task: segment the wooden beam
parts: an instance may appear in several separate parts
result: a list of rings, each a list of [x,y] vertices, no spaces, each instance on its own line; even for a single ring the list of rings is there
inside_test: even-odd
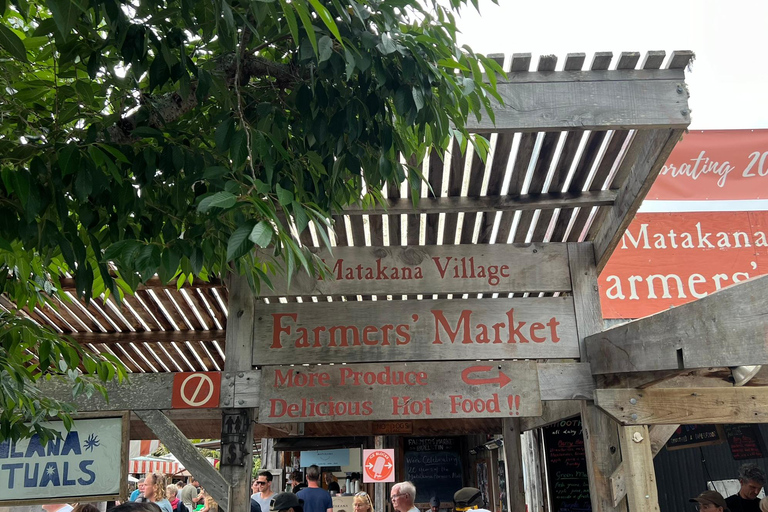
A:
[[[506,469],[508,496],[508,504],[510,512],[526,512],[524,477],[522,461],[523,456],[521,444],[521,437],[522,431],[520,425],[520,420],[516,418],[505,418],[503,421],[504,426],[503,431],[503,446]]]
[[[667,128],[672,127],[683,129],[690,124],[686,95],[677,91],[682,79],[667,80],[571,81],[554,81],[559,76],[565,78],[563,74],[548,71],[550,81],[509,83],[498,83],[497,90],[504,102],[503,106],[495,106],[495,125],[487,116],[478,122],[471,118],[466,125],[469,131],[485,133],[492,132],[521,131],[563,130],[573,129],[584,130]],[[634,71],[622,70],[631,75],[654,73],[654,71],[642,70]],[[568,72],[580,73],[587,78],[592,72]]]
[[[200,279],[195,279],[192,285],[185,283],[184,288],[195,288],[206,289],[224,287],[222,282],[219,278],[211,277],[208,282]],[[165,288],[171,286],[175,286],[175,283],[170,285],[162,282],[159,277],[156,276],[151,278],[144,283],[138,286],[137,290]],[[63,291],[75,291],[76,289],[74,278],[61,278],[60,282]],[[116,273],[110,273],[114,279],[118,277]]]
[[[660,129],[637,131],[613,181],[621,188],[613,206],[594,223],[596,233],[590,233],[590,237],[594,242],[598,273],[602,271],[613,251],[618,244],[672,150],[684,133],[684,129]],[[687,101],[678,107],[687,111]]]
[[[224,478],[192,444],[168,417],[158,410],[144,410],[135,412],[140,418],[155,434],[160,441],[175,455],[188,471],[194,475],[217,502],[223,510],[228,510],[229,493],[229,485]]]
[[[111,345],[115,344],[144,343],[157,343],[176,342],[199,341],[206,342],[213,341],[224,342],[226,335],[226,330],[212,329],[214,330],[186,330],[119,332],[84,332],[68,334],[81,344],[104,344]]]
[[[587,338],[587,351],[593,374],[617,373],[768,364],[768,330],[765,319],[768,314],[768,276],[762,276],[730,287],[696,301],[644,318],[620,325]]]
[[[230,482],[229,507],[225,512],[239,512],[250,509],[251,495],[250,483],[253,464],[253,448],[255,411],[251,408],[242,409],[222,409],[221,437],[222,441],[220,471],[223,477]],[[229,292],[229,313],[226,334],[225,371],[239,376],[254,367],[253,355],[253,340],[255,297],[246,279],[242,276],[231,274],[227,280],[227,288]]]
[[[593,512],[627,512],[627,501],[614,502],[611,487],[611,476],[621,464],[622,454],[619,449],[620,444],[616,422],[590,402],[581,401],[581,411],[582,427],[585,444],[585,450],[589,480],[590,495]]]
[[[679,425],[652,425],[649,429],[651,452],[652,457],[655,457],[661,450],[669,439],[676,431]],[[626,483],[625,466],[623,462],[610,477],[612,497],[616,507],[626,495]]]
[[[523,211],[530,210],[564,208],[602,206],[608,206],[613,205],[619,191],[608,190],[571,193],[555,193],[525,194],[517,197],[501,196],[461,197],[435,197],[421,198],[415,208],[410,198],[389,199],[383,207],[365,208],[355,205],[350,206],[344,209],[343,213],[347,215],[380,214],[421,214],[487,212]]]
[[[626,427],[619,427],[619,436],[625,474],[624,480],[627,493],[628,508],[632,512],[659,512],[658,495],[655,473],[651,451],[648,427],[644,425]]]
[[[733,423],[763,423],[768,421],[768,387],[734,387],[730,388],[664,388],[595,390],[595,403],[622,424],[629,425],[648,424],[710,424]]]
[[[567,401],[581,399],[592,400],[595,387],[595,381],[591,373],[588,363],[574,363],[538,363],[539,384],[542,400],[563,400]]]
[[[548,401],[542,402],[542,415],[538,417],[520,418],[520,427],[522,431],[527,431],[546,426],[555,423],[564,419],[571,418],[579,414],[581,409],[580,401],[576,400],[566,400],[562,401]]]

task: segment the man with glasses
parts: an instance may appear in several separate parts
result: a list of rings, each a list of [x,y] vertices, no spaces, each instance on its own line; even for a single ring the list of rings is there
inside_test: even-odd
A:
[[[707,490],[701,493],[698,497],[689,499],[689,501],[698,503],[698,510],[701,512],[730,512],[725,500],[719,492]]]
[[[257,479],[253,482],[252,489],[254,492],[250,498],[258,503],[262,511],[266,511],[270,510],[270,503],[275,494],[271,489],[271,485],[273,478],[271,472],[265,470],[259,472]]]
[[[414,506],[416,494],[415,486],[409,481],[393,484],[390,496],[393,508],[398,512],[419,512],[418,508]]]
[[[461,489],[454,494],[454,512],[461,512],[470,511],[477,512],[490,512],[485,508],[485,503],[480,490],[473,487],[466,487]]]

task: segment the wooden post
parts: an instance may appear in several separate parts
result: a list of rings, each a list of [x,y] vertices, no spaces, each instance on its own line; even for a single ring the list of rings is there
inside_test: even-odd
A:
[[[644,425],[639,426],[619,427],[619,435],[622,453],[628,504],[630,512],[659,512],[658,497],[650,438],[648,427]]]
[[[385,512],[386,510],[386,501],[388,498],[386,484],[382,482],[378,482],[374,484],[374,492],[375,496],[374,509],[378,511]],[[378,434],[374,439],[374,449],[381,449],[385,448],[384,443],[384,436]]]
[[[621,458],[618,448],[618,440],[617,423],[590,402],[582,401],[581,408],[582,426],[592,508],[593,512],[627,512],[625,501],[615,507],[612,499],[610,476],[620,464]],[[586,353],[585,337],[602,331],[602,317],[597,279],[594,250],[591,243],[572,243],[568,245],[569,253],[569,262],[580,349],[582,362],[586,362]]]
[[[503,442],[505,461],[507,476],[508,500],[509,512],[525,512],[526,508],[525,497],[525,488],[523,475],[522,458],[522,450],[520,436],[522,432],[520,426],[520,420],[513,418],[505,418],[503,422]]]
[[[541,456],[540,447],[536,433],[532,431],[526,431],[522,433],[523,435],[522,445],[524,453],[526,472],[526,501],[529,512],[544,512],[543,487],[541,468]],[[510,486],[506,485],[509,491]]]
[[[254,413],[253,409],[223,409],[222,414],[222,444],[220,472],[230,485],[229,507],[227,512],[240,512],[250,510],[250,485],[253,462],[253,425]],[[233,274],[226,283],[229,293],[229,311],[226,334],[225,385],[227,381],[233,382],[238,373],[252,370],[252,346],[255,298],[245,278]]]

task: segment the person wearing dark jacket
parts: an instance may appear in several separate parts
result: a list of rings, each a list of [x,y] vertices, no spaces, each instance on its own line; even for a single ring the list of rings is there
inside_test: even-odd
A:
[[[760,512],[760,501],[757,497],[766,482],[766,475],[757,465],[750,463],[740,466],[738,479],[741,486],[739,492],[725,499],[725,503],[731,512]]]

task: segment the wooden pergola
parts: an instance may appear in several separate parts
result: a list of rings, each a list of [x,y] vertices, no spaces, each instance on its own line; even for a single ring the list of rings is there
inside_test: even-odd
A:
[[[487,310],[507,306],[548,313],[553,304],[564,304],[569,314],[552,313],[552,336],[557,325],[569,340],[543,342],[544,322],[530,320],[530,345],[492,343],[473,352],[445,348],[446,360],[493,360],[527,372],[534,382],[521,392],[527,417],[472,413],[449,422],[413,417],[413,435],[464,433],[504,433],[513,511],[523,510],[522,475],[519,436],[513,434],[582,413],[593,510],[658,510],[651,448],[671,433],[669,427],[648,427],[686,422],[763,421],[765,388],[733,388],[727,367],[767,362],[765,322],[758,318],[766,313],[765,280],[750,281],[683,307],[604,331],[596,280],[664,163],[690,122],[684,71],[694,54],[677,52],[622,53],[615,60],[610,52],[596,53],[586,67],[586,54],[569,54],[560,69],[555,56],[542,56],[532,70],[530,53],[498,58],[508,69],[508,79],[497,86],[505,105],[496,107],[496,124],[485,120],[470,127],[491,141],[487,163],[471,152],[462,155],[457,144],[447,155],[430,154],[422,170],[426,180],[416,209],[406,187],[386,189],[387,207],[373,210],[351,207],[334,217],[333,254],[324,253],[331,265],[342,259],[364,267],[379,259],[405,268],[433,258],[472,258],[508,265],[498,286],[469,279],[442,285],[430,277],[387,283],[357,279],[320,280],[304,275],[288,289],[281,285],[257,298],[240,281],[199,283],[178,290],[150,281],[119,309],[111,300],[86,304],[74,299],[55,310],[27,311],[31,318],[72,336],[96,351],[107,351],[123,359],[134,375],[131,385],[112,389],[109,405],[97,399],[81,404],[81,410],[133,410],[132,438],[159,437],[190,470],[196,468],[224,508],[239,509],[247,504],[250,451],[223,463],[221,475],[200,465],[184,437],[218,437],[222,433],[223,451],[252,437],[372,435],[380,417],[362,421],[278,420],[266,416],[269,382],[286,358],[273,350],[283,324],[269,325],[269,315],[314,314],[318,318],[347,314],[355,318],[429,309],[427,303],[462,312],[480,300]],[[173,410],[168,390],[176,372],[223,371],[221,409]],[[384,357],[381,346],[366,352],[356,347],[348,355],[318,350],[297,363],[323,362],[301,371],[318,374],[330,363],[420,362],[428,366],[441,357],[424,347]],[[302,244],[322,250],[315,225],[300,235]],[[235,414],[249,427],[235,436],[223,424]],[[460,321],[438,323],[436,329],[459,331]],[[50,393],[65,393],[53,382]],[[136,391],[157,388],[154,396]]]

